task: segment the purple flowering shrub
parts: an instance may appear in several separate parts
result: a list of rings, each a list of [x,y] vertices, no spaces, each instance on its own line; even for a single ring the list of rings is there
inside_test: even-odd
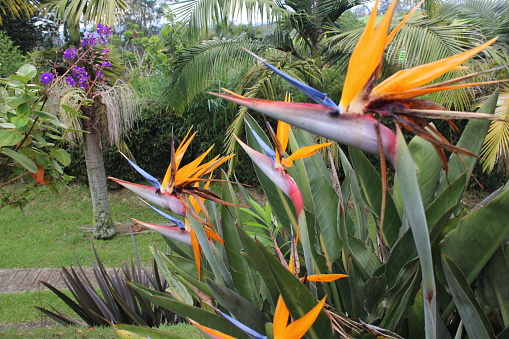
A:
[[[94,95],[93,91],[96,86],[107,82],[108,80],[104,73],[104,69],[113,67],[109,55],[110,50],[105,46],[113,33],[113,29],[106,25],[98,24],[95,33],[88,33],[83,39],[79,48],[66,49],[63,54],[63,59],[62,63],[54,64],[52,73],[46,72],[41,75],[40,81],[45,84],[51,83],[55,79],[57,81],[64,80],[71,86],[78,87],[86,91],[87,96]],[[57,73],[57,69],[67,69],[63,74]]]

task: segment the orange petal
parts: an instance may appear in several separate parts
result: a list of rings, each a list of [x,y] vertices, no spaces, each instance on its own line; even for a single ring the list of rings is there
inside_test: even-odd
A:
[[[276,136],[281,146],[282,152],[284,153],[287,147],[290,131],[290,124],[287,123],[282,121],[278,121]],[[275,159],[279,159],[283,154],[277,154]],[[277,149],[276,148],[276,152],[279,153]]]
[[[187,133],[178,147],[174,154],[174,158],[170,164],[168,168],[161,184],[163,191],[170,181],[172,174],[172,165],[174,162],[175,170],[178,170],[181,161],[189,145],[193,139],[197,132],[195,132],[192,136],[188,137],[191,131],[191,128]]]
[[[291,323],[286,329],[283,336],[279,337],[274,334],[274,339],[279,339],[288,338],[297,339],[302,338],[309,329],[313,324],[320,313],[322,309],[325,302],[325,297],[314,307],[305,315],[299,319]]]
[[[468,87],[475,86],[497,83],[507,80],[495,80],[493,81],[479,82],[454,85],[451,86],[437,87],[417,88],[400,92],[392,92],[384,93],[373,98],[373,99],[378,100],[398,100],[412,98],[423,95],[441,91],[451,90]]]
[[[332,144],[332,142],[328,142],[330,143],[326,143],[315,145],[306,146],[299,149],[287,158],[282,160],[282,165],[286,167],[290,167],[293,166],[293,161],[299,159],[309,157],[317,153],[319,150]]]
[[[224,240],[219,236],[219,234],[210,228],[208,227],[204,227],[204,229],[206,233],[208,238],[211,239],[215,240],[221,244],[224,244]]]
[[[434,62],[408,69],[399,71],[375,87],[372,92],[375,95],[391,92],[399,92],[417,88],[430,82],[461,64],[481,51],[495,42],[497,38],[494,38],[479,46],[467,51],[454,56],[442,59]]]
[[[199,243],[199,242],[193,229],[191,227],[190,232],[191,244],[193,251],[198,274],[198,279],[202,278],[201,277],[201,249]]]
[[[377,14],[378,0],[376,0],[375,4],[367,24],[351,56],[349,63],[339,107],[341,112],[345,112],[350,103],[359,95],[379,65],[382,58],[386,42],[387,33],[389,28],[390,22],[397,0],[394,0],[376,29],[375,24]]]
[[[214,339],[236,339],[236,338],[218,331],[204,326],[190,319],[188,319],[188,321]]]
[[[301,280],[304,279],[308,281],[319,282],[330,282],[346,277],[348,277],[348,275],[340,274],[318,274],[316,275],[310,275],[306,277],[301,278]]]
[[[287,308],[281,295],[280,295],[277,303],[274,315],[273,324],[273,329],[274,339],[283,338],[291,338],[289,337],[285,337],[285,331],[287,327],[289,315],[290,315],[289,311]]]

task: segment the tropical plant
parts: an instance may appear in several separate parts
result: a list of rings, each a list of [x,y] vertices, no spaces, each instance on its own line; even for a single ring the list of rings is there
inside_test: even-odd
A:
[[[111,144],[122,145],[122,136],[124,131],[130,129],[139,112],[139,108],[136,95],[129,85],[119,81],[114,83],[106,76],[112,73],[112,62],[105,44],[112,33],[112,29],[105,25],[98,25],[97,30],[98,36],[89,33],[83,40],[80,48],[66,49],[63,55],[65,63],[55,65],[53,72],[43,74],[53,109],[58,112],[69,125],[87,132],[83,135],[72,135],[75,139],[83,141],[87,172],[93,207],[93,235],[99,239],[108,239],[115,235],[108,199],[105,170],[101,146],[103,140],[108,139]]]
[[[63,173],[63,167],[70,164],[70,156],[64,149],[65,137],[70,130],[57,116],[45,111],[46,96],[41,94],[42,87],[34,83],[37,73],[35,66],[25,64],[16,73],[7,78],[0,78],[0,208],[7,206],[22,207],[26,204],[35,187],[39,185],[47,185],[55,192],[60,191],[69,178]]]
[[[424,94],[472,85],[472,83],[455,84],[466,78],[425,86],[429,82],[454,69],[489,45],[491,41],[471,50],[437,62],[398,72],[376,86],[385,47],[399,27],[387,35],[395,1],[383,19],[375,29],[376,10],[371,16],[350,61],[341,101],[337,106],[326,95],[292,78],[270,65],[266,65],[319,104],[290,103],[248,98],[235,94],[215,94],[221,97],[312,132],[350,146],[350,159],[342,150],[339,157],[346,177],[340,184],[333,161],[325,162],[314,143],[310,133],[296,129],[282,133],[269,131],[276,146],[276,153],[268,147],[268,139],[254,119],[247,115],[247,144],[241,144],[254,162],[257,175],[276,216],[283,227],[271,250],[248,235],[241,227],[245,220],[232,184],[224,178],[222,199],[233,203],[219,208],[210,201],[201,207],[224,242],[209,241],[199,217],[187,216],[205,256],[200,275],[187,248],[173,246],[178,256],[154,252],[158,264],[175,274],[171,277],[187,288],[187,292],[166,295],[132,284],[142,295],[181,315],[192,319],[217,338],[278,337],[276,330],[286,327],[287,319],[266,325],[278,311],[280,295],[293,319],[306,318],[324,296],[330,306],[322,310],[306,333],[309,338],[351,337],[369,334],[376,337],[447,338],[460,337],[464,327],[470,337],[494,338],[508,327],[503,282],[492,275],[484,281],[484,274],[506,271],[507,261],[505,250],[509,233],[505,221],[508,216],[509,194],[505,186],[471,212],[462,205],[461,199],[490,122],[481,120],[470,120],[457,146],[453,145],[422,117],[492,119],[498,92],[494,93],[476,113],[450,112],[432,102],[414,98]],[[393,194],[387,191],[385,171],[378,173],[360,150],[380,155],[383,167],[386,159],[395,167],[396,176]],[[312,156],[291,162],[283,156],[287,139],[294,153]],[[373,114],[393,119],[398,126],[395,133],[374,118]],[[400,126],[418,135],[407,147]],[[167,232],[166,236],[178,241],[185,240],[176,232]],[[244,187],[238,186],[246,204],[251,200]],[[325,277],[347,274],[350,278],[332,281]],[[369,226],[366,210],[371,212],[376,225]],[[493,313],[491,317],[482,312],[488,302]],[[490,219],[489,228],[479,229],[478,224]],[[201,303],[200,309],[187,300],[190,296]],[[347,201],[353,201],[354,211],[348,211]],[[454,153],[448,160],[443,150]],[[347,317],[361,319],[356,323]],[[480,278],[483,284],[474,284]]]

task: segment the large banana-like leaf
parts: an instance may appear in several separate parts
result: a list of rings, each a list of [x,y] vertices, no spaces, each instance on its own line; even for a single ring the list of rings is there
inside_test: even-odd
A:
[[[221,220],[225,252],[228,265],[235,288],[242,296],[260,308],[263,302],[260,295],[258,287],[256,285],[256,280],[250,266],[247,262],[245,257],[242,253],[243,246],[240,240],[237,229],[243,224],[242,219],[242,214],[237,206],[223,206],[221,208]],[[239,204],[231,183],[224,182],[222,186],[222,198],[235,204]],[[227,178],[223,174],[223,179]]]
[[[509,284],[509,258],[507,254],[508,244],[505,244],[499,248],[486,267],[486,274],[483,280],[484,289],[490,289],[490,291],[484,292],[485,296],[489,294],[492,300],[489,304],[493,313],[501,318],[499,322],[505,327],[509,327],[509,290],[507,287]]]
[[[323,244],[322,249],[327,262],[327,266],[331,267],[333,262],[337,260],[340,256],[341,247],[339,241],[339,237],[338,230],[336,226],[338,197],[325,173],[326,166],[320,153],[313,156],[295,162],[298,174],[293,178],[295,178],[304,198],[306,208],[315,216],[317,223],[317,232],[319,235],[319,241]],[[290,146],[293,151],[302,147],[314,144],[314,140],[308,132],[292,129],[292,138],[290,138]]]
[[[456,146],[468,150],[474,154],[478,155],[480,151],[486,134],[491,123],[487,120],[481,120],[473,119],[468,122],[467,126],[464,130],[461,137]],[[465,165],[460,161],[456,155],[452,155],[448,164],[448,179],[444,173],[442,174],[437,192],[437,194],[448,188],[449,183],[453,181],[466,170]],[[499,91],[498,88],[484,103],[476,112],[493,114],[495,112]],[[477,162],[477,158],[460,155],[460,156],[467,165],[470,173]]]
[[[226,308],[238,321],[260,333],[264,333],[264,326],[269,320],[260,310],[240,294],[209,279],[207,280],[207,284],[213,293],[215,298],[222,307]]]
[[[470,338],[477,338],[496,339],[492,328],[487,318],[475,297],[462,271],[451,258],[443,254],[442,255],[442,265],[447,282],[455,304],[463,323]]]
[[[418,183],[415,164],[412,158],[400,129],[398,127],[397,134],[395,170],[400,186],[401,194],[404,200],[404,209],[405,213],[408,217],[420,263],[424,298],[425,330],[427,338],[435,338],[436,332],[435,317],[436,319],[436,290],[432,257],[431,247],[425,213]]]
[[[440,244],[442,251],[456,263],[465,275],[468,283],[472,283],[495,252],[500,246],[506,242],[509,235],[509,227],[507,227],[507,220],[509,220],[509,190],[506,190],[485,206],[476,209],[460,220],[459,224],[453,231],[449,232]]]
[[[261,252],[258,243],[247,234],[241,227],[238,231],[239,236],[243,245],[243,253],[260,276],[262,278],[268,292],[268,301],[271,305],[274,310],[279,297],[279,293],[278,286],[275,279],[265,261],[264,257]]]
[[[212,328],[240,339],[247,339],[247,336],[226,319],[213,313],[208,312],[200,308],[182,303],[172,298],[167,293],[160,293],[130,281],[129,285],[141,295],[155,303],[185,318],[196,319],[204,326]]]
[[[382,204],[382,181],[378,173],[373,166],[362,152],[355,148],[349,148],[349,153],[360,183],[365,198],[368,206],[372,212],[379,220],[382,208],[385,208],[385,220],[383,229],[383,233],[388,246],[392,247],[398,238],[401,225],[401,220],[393,200],[389,192],[387,192],[387,199],[384,207]]]
[[[318,303],[315,297],[310,293],[309,289],[286,268],[263,246],[259,246],[260,251],[265,259],[265,262],[268,266],[270,270],[287,307],[294,319],[299,319],[311,310]],[[324,339],[333,338],[331,325],[329,319],[323,310],[307,333],[308,338]]]

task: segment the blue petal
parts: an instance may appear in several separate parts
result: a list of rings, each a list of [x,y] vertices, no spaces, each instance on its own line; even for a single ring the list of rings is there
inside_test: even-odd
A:
[[[258,143],[262,148],[267,156],[271,159],[274,164],[275,162],[275,158],[276,154],[274,150],[263,141],[263,140],[255,131],[249,124],[246,120],[246,124],[247,124]]]
[[[267,336],[262,335],[249,327],[243,324],[237,320],[226,314],[220,311],[219,312],[219,313],[237,327],[242,331],[247,334],[251,337],[257,339],[267,339]]]
[[[178,226],[179,228],[184,229],[185,229],[185,224],[180,220],[158,209],[154,207],[142,199],[139,200],[141,200],[151,208],[162,216],[166,218]]]
[[[334,113],[339,113],[340,111],[338,106],[333,100],[329,98],[327,93],[323,93],[307,85],[288,75],[267,62],[263,59],[252,52],[246,49],[245,50],[257,59],[263,63],[269,68],[303,93],[318,103],[335,109]]]
[[[123,156],[124,156],[131,166],[143,176],[146,180],[150,182],[151,185],[157,189],[161,189],[161,185],[157,179],[148,173],[128,158],[122,152],[118,152]]]

